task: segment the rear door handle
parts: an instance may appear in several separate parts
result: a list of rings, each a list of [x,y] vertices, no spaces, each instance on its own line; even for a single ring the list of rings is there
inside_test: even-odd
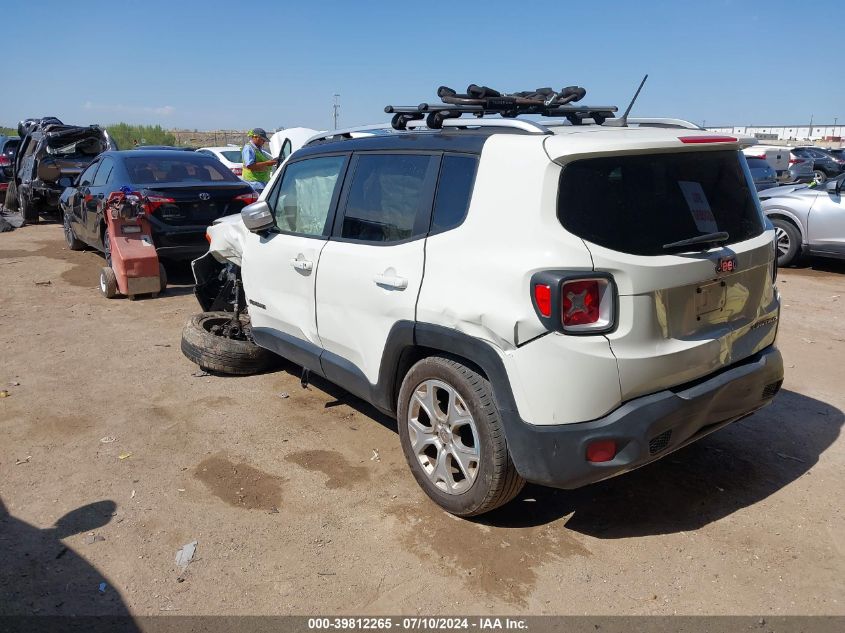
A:
[[[309,271],[313,270],[313,262],[309,260],[299,259],[294,258],[290,260],[291,265],[297,270],[304,271]]]
[[[395,276],[377,275],[374,277],[374,281],[378,286],[400,290],[405,290],[408,286],[408,281],[406,278]]]

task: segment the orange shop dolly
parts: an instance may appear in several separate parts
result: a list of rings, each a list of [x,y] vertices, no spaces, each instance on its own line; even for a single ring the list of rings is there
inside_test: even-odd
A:
[[[156,249],[151,236],[151,227],[147,217],[148,201],[139,193],[131,191],[128,187],[124,187],[119,191],[112,192],[108,198],[104,215],[106,222],[104,241],[107,265],[100,270],[100,288],[105,298],[114,298],[118,293],[128,296],[131,301],[138,295],[149,294],[155,297],[165,289],[167,282],[166,271],[159,261]]]

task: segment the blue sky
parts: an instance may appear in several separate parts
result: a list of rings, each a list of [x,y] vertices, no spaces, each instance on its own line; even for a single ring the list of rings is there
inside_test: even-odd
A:
[[[54,115],[69,123],[158,123],[165,126],[203,129],[296,126],[327,128],[332,124],[332,95],[340,93],[340,127],[384,121],[383,106],[434,101],[436,88],[443,84],[462,91],[472,82],[510,92],[548,86],[582,85],[588,92],[584,103],[625,105],[645,72],[651,76],[633,112],[639,116],[674,116],[708,124],[762,125],[820,123],[845,120],[845,73],[841,64],[823,68],[819,60],[825,50],[830,60],[842,57],[842,3],[838,0],[819,0],[806,7],[794,1],[757,0],[550,2],[381,2],[323,0],[307,2],[142,0],[134,2],[8,0],[1,5],[2,24],[27,26],[2,29],[0,124],[13,125],[23,117]]]

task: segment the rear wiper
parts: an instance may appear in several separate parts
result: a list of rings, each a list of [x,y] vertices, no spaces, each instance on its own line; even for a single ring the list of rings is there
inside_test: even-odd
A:
[[[664,250],[674,250],[690,246],[705,244],[712,244],[716,245],[721,244],[729,240],[730,236],[727,232],[721,231],[698,236],[670,243],[662,245]]]

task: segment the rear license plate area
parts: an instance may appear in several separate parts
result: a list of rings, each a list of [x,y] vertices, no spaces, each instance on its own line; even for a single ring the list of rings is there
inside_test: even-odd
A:
[[[696,316],[700,320],[703,315],[722,310],[724,308],[726,300],[726,283],[722,281],[717,281],[701,285],[696,288],[696,296],[695,300],[696,312]]]

